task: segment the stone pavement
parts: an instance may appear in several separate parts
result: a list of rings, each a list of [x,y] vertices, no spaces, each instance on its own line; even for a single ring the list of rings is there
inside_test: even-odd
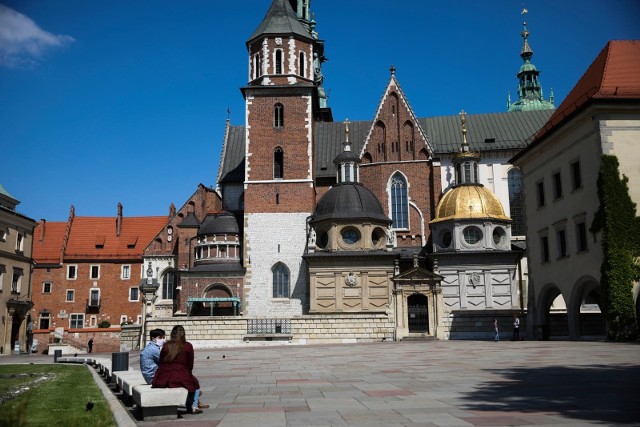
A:
[[[202,414],[188,415],[176,420],[157,422],[135,422],[139,426],[216,426],[221,427],[268,426],[353,426],[380,427],[403,426],[489,426],[640,425],[640,345],[599,342],[527,341],[518,342],[468,341],[429,341],[311,346],[273,346],[215,349],[197,349],[194,373],[200,380],[204,402],[212,406]],[[137,366],[139,352],[131,352],[130,365]],[[6,363],[12,358],[0,358],[0,363]]]

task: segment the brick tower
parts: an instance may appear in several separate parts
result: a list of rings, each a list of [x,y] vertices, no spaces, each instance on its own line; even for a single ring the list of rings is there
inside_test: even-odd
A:
[[[241,90],[245,98],[246,128],[246,168],[244,184],[244,262],[247,269],[244,313],[251,317],[269,315],[273,317],[301,314],[307,301],[307,276],[302,257],[305,249],[308,218],[315,209],[316,192],[314,182],[314,123],[319,120],[331,120],[331,112],[326,106],[326,97],[322,88],[321,64],[324,59],[324,47],[314,30],[315,23],[309,14],[309,1],[273,0],[265,18],[247,42],[249,58],[249,84]]]

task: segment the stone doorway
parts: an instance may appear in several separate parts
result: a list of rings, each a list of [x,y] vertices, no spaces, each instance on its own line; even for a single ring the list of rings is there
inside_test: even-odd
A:
[[[428,299],[425,295],[419,294],[410,295],[407,300],[408,325],[409,329],[409,333],[429,333],[429,322],[428,303]]]

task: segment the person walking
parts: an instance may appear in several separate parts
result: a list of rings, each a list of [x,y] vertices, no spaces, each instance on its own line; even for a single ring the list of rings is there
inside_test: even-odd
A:
[[[516,313],[514,313],[513,316],[513,340],[515,341],[519,341],[520,339],[519,331],[520,321]]]
[[[201,393],[198,379],[192,374],[194,363],[194,350],[192,344],[186,341],[184,326],[178,325],[172,329],[169,340],[164,343],[160,352],[160,363],[152,381],[152,388],[171,388],[184,387],[188,392],[186,404],[188,412],[196,414],[201,413],[203,408],[208,408],[209,405],[202,404],[199,400]]]
[[[93,337],[91,337],[88,342],[88,353],[92,353],[93,347],[93,341],[94,341]]]
[[[151,384],[159,365],[161,349],[165,341],[165,331],[161,329],[153,329],[150,333],[150,340],[145,347],[140,356],[140,369],[147,384]]]
[[[497,318],[494,318],[493,327],[494,325],[495,339],[494,337],[495,342],[498,342],[499,340],[499,335],[498,322]]]

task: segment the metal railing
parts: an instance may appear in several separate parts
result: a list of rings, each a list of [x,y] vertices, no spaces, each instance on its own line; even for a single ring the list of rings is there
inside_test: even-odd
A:
[[[291,319],[249,319],[247,325],[247,334],[291,334]]]

